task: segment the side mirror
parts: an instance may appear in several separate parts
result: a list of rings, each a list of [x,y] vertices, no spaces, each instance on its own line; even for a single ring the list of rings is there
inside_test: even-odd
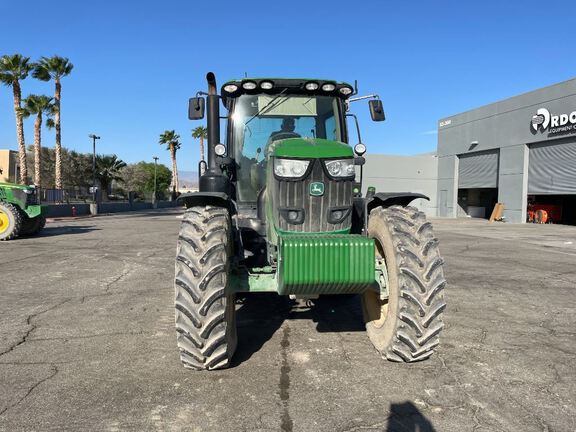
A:
[[[204,118],[205,108],[205,99],[202,97],[195,97],[189,99],[189,105],[188,118],[191,120],[198,120]]]
[[[384,121],[385,119],[385,115],[382,102],[380,99],[373,99],[368,102],[369,104],[370,111],[371,117],[373,121]]]

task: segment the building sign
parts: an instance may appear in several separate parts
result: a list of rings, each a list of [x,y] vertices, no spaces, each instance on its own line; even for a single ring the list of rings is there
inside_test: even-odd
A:
[[[532,118],[531,122],[531,126],[533,133],[541,132],[542,133],[548,132],[548,136],[566,134],[576,133],[576,110],[570,113],[556,114],[551,114],[547,108],[540,108]]]
[[[446,120],[440,121],[439,123],[439,127],[443,127],[446,126],[451,125],[452,121],[452,119],[448,119]]]

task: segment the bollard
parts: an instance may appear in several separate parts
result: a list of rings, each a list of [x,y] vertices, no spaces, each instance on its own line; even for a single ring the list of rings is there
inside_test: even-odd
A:
[[[72,216],[75,217],[77,216],[77,211],[75,206],[72,206]]]

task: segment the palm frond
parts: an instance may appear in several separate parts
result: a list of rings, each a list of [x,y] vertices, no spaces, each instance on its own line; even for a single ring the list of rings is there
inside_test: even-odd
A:
[[[15,54],[13,55],[3,55],[0,59],[0,81],[4,84],[10,86],[16,81],[22,80],[26,78],[34,66],[28,61],[31,59],[20,54]]]
[[[40,114],[44,113],[50,115],[54,112],[53,98],[45,95],[37,95],[31,94],[24,99],[23,103],[25,110],[32,114]]]
[[[206,139],[207,137],[207,133],[208,131],[206,127],[202,126],[198,126],[192,130],[192,137],[198,139],[202,138]]]
[[[69,75],[72,71],[74,66],[67,58],[55,55],[51,57],[41,57],[39,61],[34,64],[34,69],[32,73],[33,77],[41,80],[48,81],[51,79],[58,80],[65,76]]]
[[[180,136],[173,130],[167,130],[161,134],[159,138],[159,144],[167,146],[167,149],[173,148],[177,150],[181,147]]]

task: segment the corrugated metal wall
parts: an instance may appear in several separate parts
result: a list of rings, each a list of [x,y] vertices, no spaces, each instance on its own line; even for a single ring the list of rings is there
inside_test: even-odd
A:
[[[458,185],[459,189],[486,188],[498,188],[498,174],[499,152],[497,149],[496,151],[473,153],[459,156],[459,178]]]
[[[528,190],[528,194],[576,194],[576,141],[559,144],[539,144],[530,146],[529,157]]]

